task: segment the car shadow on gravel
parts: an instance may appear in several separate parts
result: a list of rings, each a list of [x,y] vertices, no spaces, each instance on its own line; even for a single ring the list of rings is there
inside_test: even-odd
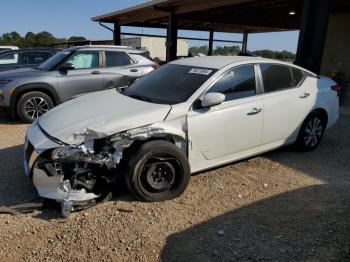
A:
[[[19,145],[17,146],[1,149],[0,150],[0,206],[10,206],[25,203],[32,200],[32,199],[36,198],[36,193],[34,188],[30,180],[24,173],[23,165],[22,161],[23,157],[23,145]]]
[[[21,120],[17,118],[13,118],[9,116],[10,115],[4,113],[0,111],[0,126],[1,124],[4,125],[13,125],[24,124]]]
[[[231,211],[168,237],[161,255],[163,261],[254,261],[258,260],[285,261],[350,261],[350,140],[346,139],[350,130],[350,116],[343,115],[337,125],[328,132],[319,148],[313,152],[305,153],[296,152],[289,148],[280,149],[261,156],[286,167],[302,173],[319,182],[313,182],[313,185],[280,194]]]

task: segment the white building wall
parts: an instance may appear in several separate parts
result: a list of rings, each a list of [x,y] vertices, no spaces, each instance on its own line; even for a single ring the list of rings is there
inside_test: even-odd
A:
[[[132,46],[136,48],[146,48],[150,53],[152,58],[157,57],[158,57],[162,60],[166,60],[166,40],[165,38],[153,37],[136,37],[132,38],[123,38],[122,41],[122,45]],[[177,56],[187,56],[188,54],[189,49],[189,45],[187,41],[185,40],[179,39],[178,42],[178,47]]]

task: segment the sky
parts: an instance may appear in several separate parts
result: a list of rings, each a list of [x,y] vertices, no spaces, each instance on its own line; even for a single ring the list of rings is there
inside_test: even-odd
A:
[[[96,23],[91,21],[91,17],[125,8],[145,2],[144,0],[39,0],[1,0],[0,19],[0,36],[4,33],[15,31],[24,36],[29,31],[36,33],[43,31],[51,32],[56,37],[84,36],[88,39],[112,39],[111,32],[103,28]],[[292,52],[296,51],[299,32],[295,31],[291,32],[267,33],[249,34],[248,50],[253,51],[261,49],[269,49],[277,51],[287,50]],[[157,30],[142,28],[136,28],[124,27],[121,31],[136,33],[165,34],[165,30]],[[216,33],[214,37],[218,39],[231,40],[242,40],[242,35],[238,34],[234,34]],[[178,32],[180,36],[200,37],[207,38],[209,34],[204,32],[181,31]],[[190,46],[207,44],[206,42],[198,41],[190,41]],[[214,45],[230,45],[216,42]]]

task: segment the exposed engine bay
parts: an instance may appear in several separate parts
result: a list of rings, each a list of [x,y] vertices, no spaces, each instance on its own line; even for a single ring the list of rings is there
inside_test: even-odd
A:
[[[100,134],[86,134],[85,141],[79,145],[74,145],[62,144],[61,146],[46,150],[39,155],[32,168],[33,182],[40,196],[47,199],[55,200],[61,204],[61,212],[64,217],[68,217],[72,211],[83,209],[96,204],[111,196],[111,193],[119,180],[118,179],[125,175],[127,164],[125,155],[131,154],[134,149],[140,142],[152,138],[166,137],[167,132],[163,129],[159,127],[143,127],[103,138],[97,138]],[[178,136],[178,139],[174,137],[175,142],[179,148],[187,149],[186,141]]]
[[[112,141],[108,139],[99,139],[97,140],[91,140],[79,146],[63,146],[47,151],[39,157],[34,166],[33,171],[33,182],[40,196],[59,201],[62,205],[62,215],[68,217],[70,212],[75,209],[94,204],[104,199],[112,190],[112,184],[119,175],[123,174],[119,165],[123,155],[123,150],[129,147],[133,141],[127,139],[116,141]]]

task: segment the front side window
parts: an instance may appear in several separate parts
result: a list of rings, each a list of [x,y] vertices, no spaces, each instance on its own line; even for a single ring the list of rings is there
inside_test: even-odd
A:
[[[188,100],[217,70],[215,69],[173,64],[167,64],[145,76],[131,85],[123,94],[136,99],[161,104],[168,104],[172,105],[184,102]]]
[[[106,58],[106,66],[109,67],[115,67],[124,66],[132,64],[132,61],[130,57],[124,52],[107,51],[105,52]]]
[[[210,88],[209,93],[216,92],[224,94],[226,98],[225,101],[231,101],[237,99],[253,96],[256,94],[256,83],[254,65],[246,65],[244,66],[237,67],[227,72]]]
[[[295,87],[295,84],[292,76],[291,69],[289,66],[280,65],[272,64],[262,64],[260,65],[264,86],[264,92],[267,93],[284,90],[290,88]]]
[[[76,53],[73,57],[68,60],[67,63],[73,65],[74,69],[83,69],[98,68],[99,66],[99,52],[97,51],[90,51],[88,52],[80,52]]]

